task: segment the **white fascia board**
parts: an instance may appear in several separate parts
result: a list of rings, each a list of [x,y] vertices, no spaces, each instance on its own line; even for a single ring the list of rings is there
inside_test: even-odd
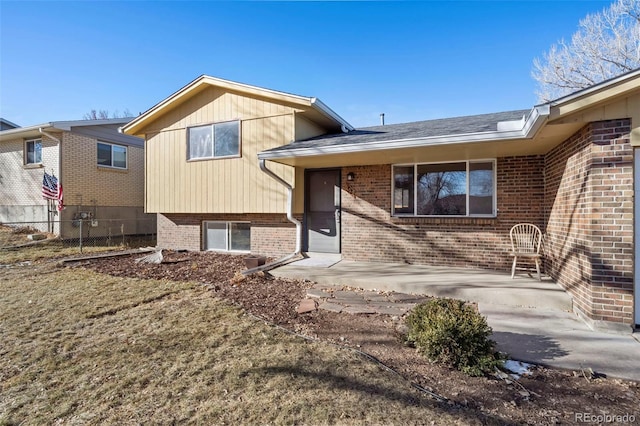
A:
[[[115,124],[121,124],[123,125],[133,120],[133,117],[128,117],[124,118],[107,119],[93,120],[89,119],[66,121],[62,121],[50,122],[51,126],[61,130],[69,131],[73,127],[83,127],[104,125]]]
[[[542,105],[555,106],[566,103],[606,88],[636,77],[640,74],[640,68],[637,69],[618,76],[589,87],[549,102]]]
[[[333,120],[339,123],[344,132],[352,131],[356,129],[319,99],[314,97],[315,98],[311,98],[311,105],[316,109]]]
[[[37,125],[30,126],[11,129],[0,131],[0,140],[7,140],[13,137],[19,137],[22,135],[26,135],[31,134],[35,132],[39,132],[39,129],[48,130],[56,130],[52,123],[44,123]]]
[[[549,108],[547,104],[540,107],[534,107],[520,130],[481,132],[451,135],[446,135],[427,137],[377,141],[353,144],[335,145],[323,147],[313,147],[294,149],[284,151],[262,152],[258,154],[258,159],[275,159],[314,156],[330,154],[358,153],[364,151],[390,150],[395,149],[412,148],[469,143],[475,143],[506,140],[523,139],[532,139],[546,121],[549,114]]]

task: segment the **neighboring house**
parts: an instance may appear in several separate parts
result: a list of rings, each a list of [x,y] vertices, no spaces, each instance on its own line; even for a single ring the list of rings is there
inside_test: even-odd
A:
[[[0,131],[12,129],[20,127],[20,126],[10,121],[0,117]]]
[[[634,278],[635,263],[640,262],[634,242],[634,188],[640,188],[640,173],[634,185],[634,167],[640,167],[640,153],[634,154],[634,146],[640,146],[640,69],[560,99],[525,110],[356,129],[315,98],[302,97],[204,76],[195,80],[126,125],[124,132],[146,138],[146,210],[158,214],[158,244],[164,247],[203,250],[214,249],[280,256],[297,250],[340,253],[344,259],[383,262],[401,262],[510,270],[509,229],[518,222],[533,222],[545,232],[545,272],[572,295],[576,311],[594,326],[626,330],[640,323],[640,274]],[[293,187],[293,202],[288,204],[286,185]]]
[[[119,133],[118,128],[128,122],[128,119],[61,121],[52,122],[26,127],[19,127],[0,131],[0,223],[22,224],[44,231],[52,231],[64,238],[79,238],[78,221],[81,217],[93,219],[82,234],[96,237],[125,234],[146,234],[155,232],[155,215],[145,215],[144,210],[144,144],[141,139]],[[58,212],[54,203],[49,203],[42,195],[43,177],[45,172],[56,177],[63,188],[64,209]],[[125,226],[118,224],[118,229],[110,229],[111,219],[126,220]]]

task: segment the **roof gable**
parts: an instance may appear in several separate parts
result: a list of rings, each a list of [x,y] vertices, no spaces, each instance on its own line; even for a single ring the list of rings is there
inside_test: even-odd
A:
[[[338,130],[342,127],[343,131],[353,130],[352,126],[318,99],[314,97],[306,97],[217,78],[206,75],[202,75],[157,104],[139,116],[123,127],[123,132],[132,135],[143,135],[150,125],[164,115],[178,107],[204,90],[213,86],[229,91],[288,105],[299,107],[308,112],[308,117],[314,121],[330,130]]]

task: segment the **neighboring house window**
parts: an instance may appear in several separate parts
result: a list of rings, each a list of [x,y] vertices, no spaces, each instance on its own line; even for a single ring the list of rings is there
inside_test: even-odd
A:
[[[211,158],[234,157],[240,156],[240,140],[239,121],[232,121],[202,126],[192,127],[188,128],[187,134],[188,142],[188,159],[206,159]]]
[[[236,251],[247,252],[251,250],[250,241],[250,223],[246,222],[227,222],[207,221],[203,223],[203,240],[205,250],[228,251]]]
[[[38,164],[42,163],[42,139],[35,139],[33,140],[29,140],[25,141],[25,164]]]
[[[127,167],[127,147],[125,146],[117,145],[104,142],[98,142],[97,147],[97,162],[98,166],[126,169]]]
[[[495,190],[495,160],[490,160],[436,163],[393,166],[393,214],[399,216],[403,215],[420,216],[494,216],[496,211]]]

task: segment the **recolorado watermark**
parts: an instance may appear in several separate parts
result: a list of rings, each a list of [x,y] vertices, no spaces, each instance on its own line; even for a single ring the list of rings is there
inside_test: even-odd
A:
[[[632,424],[636,422],[636,418],[635,414],[623,414],[619,415],[611,414],[598,414],[586,412],[581,413],[574,413],[574,421],[581,423],[587,423],[604,424],[608,423],[617,424]]]

